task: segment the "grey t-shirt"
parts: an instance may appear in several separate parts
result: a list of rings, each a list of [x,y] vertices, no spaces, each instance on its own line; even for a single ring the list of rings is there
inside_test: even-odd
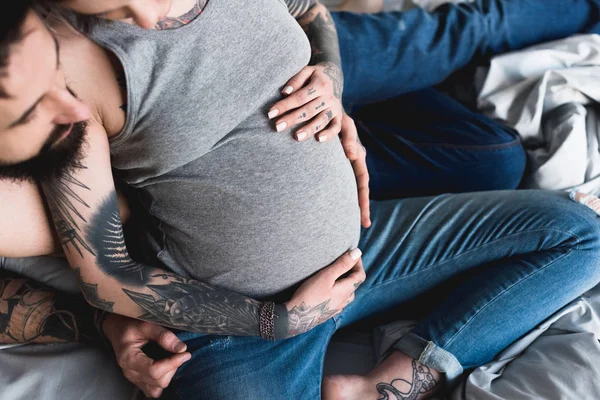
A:
[[[280,91],[289,79],[307,65],[310,58],[310,45],[305,34],[280,0],[210,0],[202,14],[188,25],[173,30],[147,31],[124,23],[105,21],[94,25],[87,35],[116,55],[124,68],[127,90],[127,120],[124,129],[111,143],[112,162],[124,180],[139,191],[153,228],[146,241],[162,263],[173,271],[251,296],[267,296],[286,289],[331,263],[345,251],[356,246],[361,230],[354,173],[337,139],[323,145],[313,140],[297,143],[289,130],[276,134],[267,116],[268,109],[281,97]]]

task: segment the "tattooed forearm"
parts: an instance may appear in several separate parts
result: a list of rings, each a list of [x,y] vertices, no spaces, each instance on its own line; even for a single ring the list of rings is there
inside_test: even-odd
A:
[[[232,292],[213,288],[201,282],[169,274],[161,274],[153,277],[158,282],[147,286],[152,294],[127,289],[123,291],[145,312],[138,318],[176,328],[212,334],[237,335],[259,335],[259,321],[260,303]]]
[[[259,316],[261,303],[240,294],[220,289],[139,263],[131,259],[125,243],[117,196],[114,189],[92,208],[82,198],[91,196],[92,190],[77,179],[77,175],[66,174],[61,178],[46,182],[44,186],[56,226],[62,228],[63,248],[77,250],[67,253],[70,264],[75,269],[84,298],[93,306],[104,311],[114,312],[167,326],[184,330],[206,333],[230,335],[259,336]],[[287,329],[287,315],[278,320]]]
[[[170,29],[177,28],[186,25],[190,22],[196,18],[202,13],[206,6],[208,0],[196,0],[196,5],[186,13],[178,17],[168,17],[158,22],[155,28],[159,30]]]
[[[90,304],[93,304],[100,309],[105,311],[112,312],[113,310],[114,302],[106,301],[99,297],[98,290],[98,284],[89,284],[83,281],[79,268],[75,268],[75,272],[83,295]]]
[[[132,260],[128,254],[124,239],[116,195],[112,193],[102,203],[92,219],[86,238],[96,254],[96,263],[106,274],[116,279],[123,284],[123,290],[132,301],[143,311],[137,318],[180,329],[213,334],[246,335],[259,335],[259,317],[260,303],[241,295],[228,291],[215,289],[198,281],[181,277],[173,274],[165,273]],[[88,299],[99,308],[112,310],[112,304],[98,297],[97,286],[82,282],[82,286]]]
[[[316,64],[324,62],[331,62],[339,66],[341,65],[341,60],[337,33],[333,19],[329,11],[322,5],[317,3],[307,12],[297,20],[306,33],[311,44],[312,52],[311,64]]]
[[[413,374],[411,383],[404,379],[397,379],[389,383],[382,382],[377,384],[376,388],[381,396],[378,400],[416,400],[421,395],[430,392],[435,389],[438,383],[428,367],[419,363],[415,360],[412,360],[412,366]],[[401,391],[400,386],[404,389],[409,389]]]
[[[94,316],[95,310],[90,307],[81,296],[68,295],[48,288],[34,281],[8,273],[2,272],[0,279],[0,344],[31,343],[60,343],[76,341],[84,339],[96,342],[100,337],[99,331],[94,327]]]
[[[299,24],[303,27],[311,44],[312,52],[311,65],[321,64],[326,66],[324,72],[331,80],[334,87],[334,94],[337,98],[341,99],[343,88],[343,74],[341,68],[341,60],[338,37],[334,22],[330,13],[325,7],[317,2],[311,9],[298,19]]]

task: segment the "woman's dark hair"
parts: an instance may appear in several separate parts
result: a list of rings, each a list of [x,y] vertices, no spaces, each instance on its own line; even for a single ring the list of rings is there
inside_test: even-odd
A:
[[[14,0],[12,1],[4,1],[0,8],[0,77],[4,76],[4,70],[8,63],[12,46],[20,41],[22,37],[22,26],[34,0]],[[0,86],[0,97],[4,97],[5,94]]]

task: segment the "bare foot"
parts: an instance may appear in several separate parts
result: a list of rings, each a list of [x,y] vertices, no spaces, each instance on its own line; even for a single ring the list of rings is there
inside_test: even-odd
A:
[[[332,375],[323,378],[322,387],[322,400],[375,400],[379,398],[374,385],[363,376],[355,375]]]
[[[339,11],[346,11],[358,13],[377,13],[383,10],[384,0],[343,0],[338,8]]]

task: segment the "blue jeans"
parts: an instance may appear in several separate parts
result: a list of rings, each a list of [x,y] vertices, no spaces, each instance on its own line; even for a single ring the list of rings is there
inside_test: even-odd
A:
[[[408,313],[420,314],[421,322],[395,344],[395,348],[446,374],[450,382],[465,369],[482,365],[560,308],[600,282],[600,218],[590,209],[572,201],[563,193],[536,191],[512,191],[451,195],[435,197],[372,202],[373,227],[363,232],[359,246],[362,250],[367,279],[357,291],[355,301],[334,318],[304,334],[289,340],[270,342],[254,337],[219,336],[190,333],[179,334],[194,357],[179,369],[164,397],[174,399],[319,399],[325,350],[335,330],[379,316],[395,319]]]
[[[359,128],[359,134],[367,149],[373,200],[479,190],[497,190],[517,188],[525,171],[526,157],[515,131],[470,110],[430,88],[473,61],[485,61],[490,56],[578,33],[600,33],[600,2],[596,0],[478,0],[472,3],[442,6],[432,13],[417,9],[407,11],[366,15],[347,13],[333,13],[339,38],[345,82],[344,101],[347,111],[356,105],[376,103],[405,94],[417,92],[399,99],[374,105],[353,115]]]

